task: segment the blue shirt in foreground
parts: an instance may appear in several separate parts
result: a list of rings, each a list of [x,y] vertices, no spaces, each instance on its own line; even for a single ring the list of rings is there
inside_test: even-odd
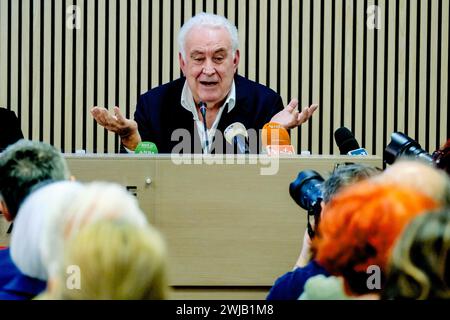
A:
[[[304,290],[305,282],[310,278],[321,274],[327,276],[331,275],[323,268],[316,261],[312,260],[305,266],[301,268],[297,268],[294,270],[289,272],[278,278],[273,286],[270,291],[266,299],[269,300],[297,300]]]
[[[11,258],[9,248],[0,250],[0,300],[30,300],[45,290],[46,286],[46,282],[33,278],[27,276],[20,272],[20,270],[16,267]]]

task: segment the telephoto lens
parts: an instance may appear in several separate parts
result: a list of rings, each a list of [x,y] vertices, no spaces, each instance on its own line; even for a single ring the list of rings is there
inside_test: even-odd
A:
[[[401,156],[409,156],[413,157],[420,158],[429,162],[433,162],[432,156],[422,149],[419,143],[414,140],[406,135],[400,132],[394,132],[391,136],[391,142],[387,146],[384,152],[384,162],[388,164],[394,163],[397,158]]]
[[[323,177],[320,174],[313,170],[304,170],[298,174],[297,178],[291,183],[289,188],[290,194],[293,199],[299,206],[308,211],[310,211],[318,204],[316,203],[320,203],[323,197],[321,187],[324,181]]]

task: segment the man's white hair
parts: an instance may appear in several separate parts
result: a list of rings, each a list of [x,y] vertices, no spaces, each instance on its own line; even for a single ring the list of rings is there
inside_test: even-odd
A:
[[[236,27],[229,20],[222,16],[209,13],[202,12],[189,19],[181,28],[179,32],[178,38],[179,50],[184,61],[186,58],[185,46],[186,42],[186,36],[193,27],[203,26],[213,28],[225,28],[229,33],[231,38],[232,46],[233,58],[239,45],[238,32]]]

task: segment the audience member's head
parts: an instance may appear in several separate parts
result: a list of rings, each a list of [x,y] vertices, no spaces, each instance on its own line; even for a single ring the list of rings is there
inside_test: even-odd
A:
[[[432,156],[435,163],[437,167],[443,170],[450,176],[450,139],[448,139],[446,143],[439,149],[434,152],[433,152]]]
[[[19,210],[11,236],[10,250],[12,259],[21,272],[30,277],[39,279],[45,281],[48,279],[48,273],[42,257],[42,247],[49,217],[63,216],[75,197],[83,188],[82,183],[71,181],[59,181],[43,186],[32,193],[26,198]]]
[[[343,188],[376,175],[380,173],[380,169],[362,164],[353,163],[351,164],[346,164],[337,166],[335,170],[331,174],[325,181],[322,186],[323,199],[324,203],[328,203],[332,198],[334,196]]]
[[[63,266],[56,279],[49,284],[48,293],[46,298],[71,300],[76,299],[98,299],[129,300],[166,299],[168,295],[166,252],[164,242],[158,231],[148,225],[140,226],[123,221],[111,220],[103,220],[87,226],[74,236],[68,245],[65,254]],[[66,285],[68,275],[66,271],[75,266],[79,272],[78,287],[70,287]]]
[[[393,250],[388,269],[388,274],[386,283],[382,297],[389,299],[450,299],[450,212],[447,208],[446,210],[420,216],[414,219],[407,227],[396,244]]]
[[[374,265],[381,269],[381,284],[385,279],[384,274],[392,246],[406,224],[414,217],[437,206],[436,202],[430,198],[412,189],[396,185],[372,183],[368,181],[363,181],[348,187],[337,195],[325,206],[317,235],[313,241],[313,249],[316,261],[331,274],[344,277],[347,291],[355,295],[373,293],[367,286],[367,267]]]
[[[393,165],[389,167],[379,176],[373,179],[382,183],[393,183],[409,187],[417,190],[436,200],[440,204],[444,206],[450,206],[450,178],[437,169],[430,163],[411,158],[404,158],[396,161]]]
[[[0,156],[0,192],[2,195],[5,218],[11,221],[15,218],[20,206],[22,202],[35,185],[46,180],[51,180],[55,181],[68,179],[70,175],[66,162],[61,153],[47,143],[20,140],[16,143],[8,147]]]
[[[74,182],[66,181],[47,185],[33,192],[24,202],[19,211],[11,239],[11,255],[14,262],[23,273],[31,277],[46,280],[60,271],[63,260],[66,243],[84,227],[94,222],[102,220],[111,220],[127,222],[139,226],[143,226],[147,224],[146,218],[138,206],[137,200],[124,189],[118,185],[111,183],[95,182],[84,185]]]
[[[48,217],[48,221],[45,226],[43,240],[41,247],[42,258],[50,276],[59,273],[61,264],[63,260],[65,244],[75,236],[86,226],[98,221],[111,220],[125,222],[139,226],[143,226],[147,225],[146,217],[139,207],[137,199],[128,192],[123,187],[113,183],[99,182],[93,182],[85,185],[83,189],[77,195],[71,199],[70,205],[62,212],[56,212]]]
[[[335,167],[335,168],[328,178],[322,185],[323,200],[321,203],[322,208],[341,190],[353,184],[374,176],[380,173],[380,169],[360,164],[353,163],[351,164],[343,164]],[[304,240],[300,255],[296,263],[296,267],[301,267],[306,265],[311,259],[312,253],[310,247],[311,236],[316,229],[317,229],[320,222],[320,215],[314,216],[314,227],[308,222],[307,230],[304,236]]]

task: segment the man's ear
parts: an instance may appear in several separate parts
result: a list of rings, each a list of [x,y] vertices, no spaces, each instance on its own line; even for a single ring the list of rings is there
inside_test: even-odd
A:
[[[186,65],[181,53],[180,52],[178,53],[179,63],[180,67],[184,75],[186,75],[185,69]]]
[[[235,71],[236,73],[239,64],[240,58],[240,52],[238,48],[235,53],[234,59],[233,62]]]
[[[11,215],[4,200],[1,200],[0,203],[0,211],[4,216],[7,221],[10,222],[13,220]]]

